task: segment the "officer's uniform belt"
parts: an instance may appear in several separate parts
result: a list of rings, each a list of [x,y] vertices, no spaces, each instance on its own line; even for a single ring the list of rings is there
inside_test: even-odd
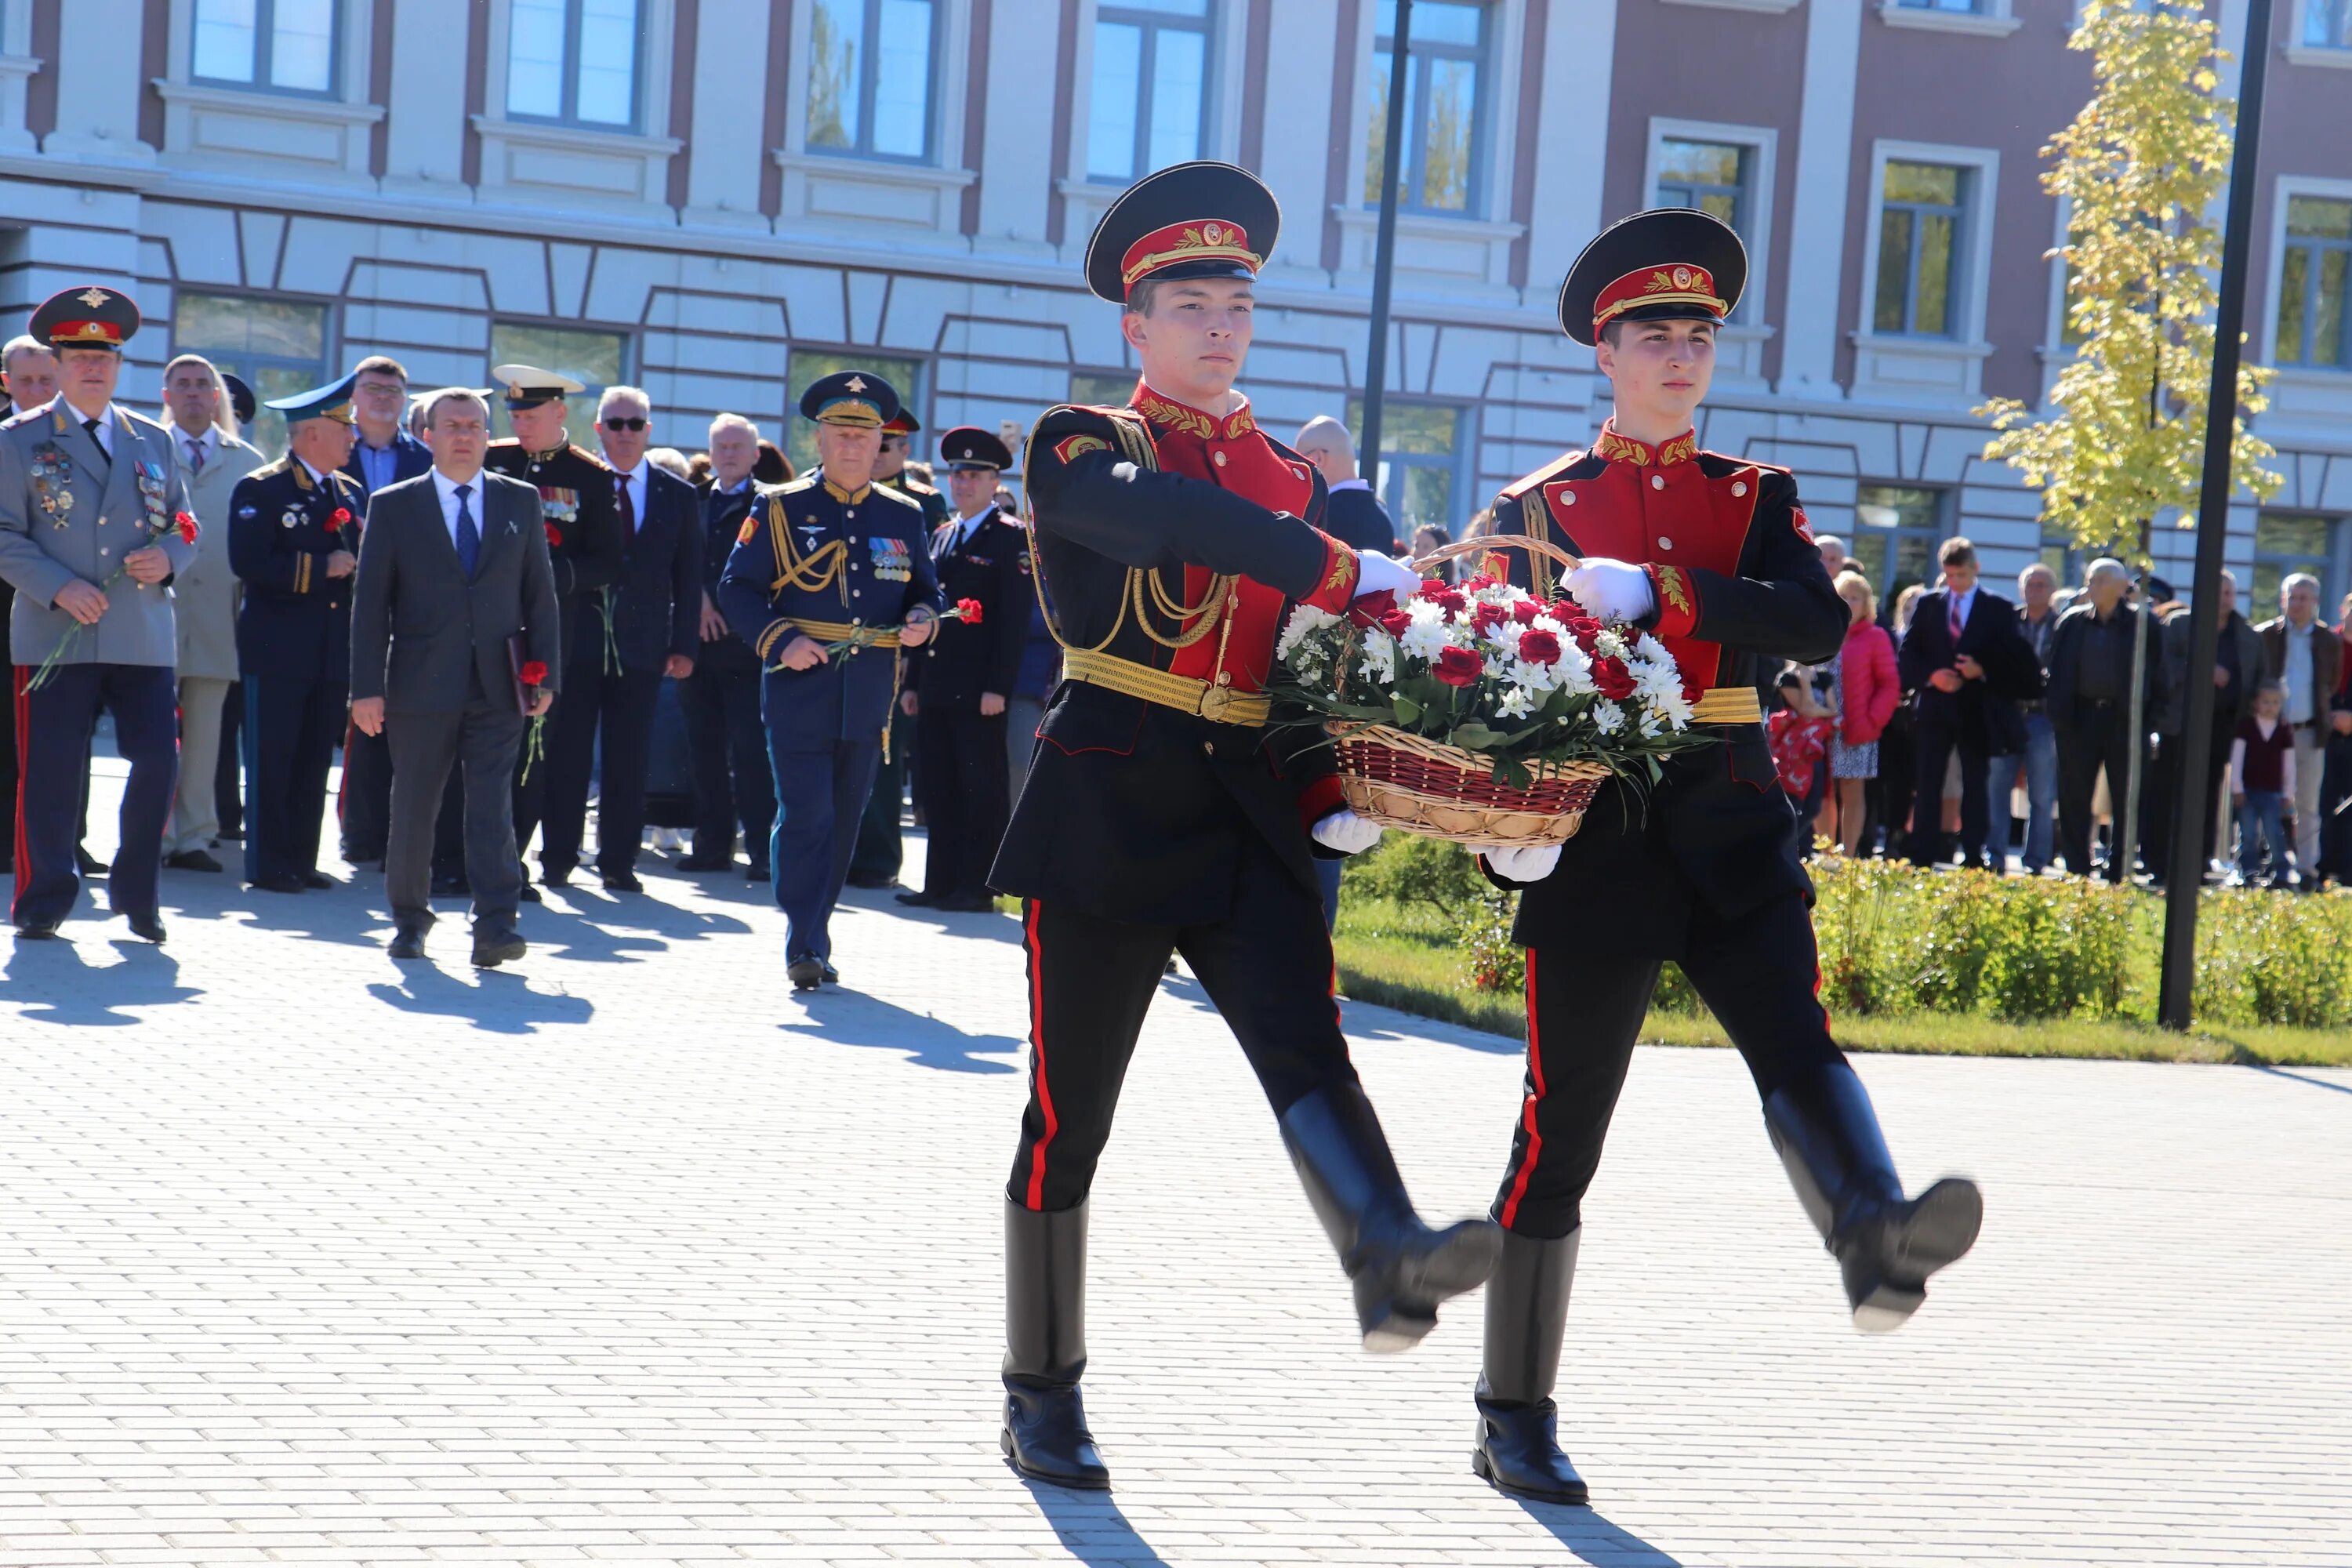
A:
[[[901,633],[896,628],[876,633],[873,627],[859,625],[787,617],[787,623],[803,634],[819,642],[835,643],[846,641],[855,637],[862,637],[864,647],[896,649],[901,647]]]
[[[1697,723],[1722,724],[1759,724],[1762,721],[1759,693],[1751,687],[1716,688],[1703,692],[1693,707],[1693,722]]]
[[[1244,692],[1097,651],[1072,647],[1065,650],[1064,678],[1099,687],[1220,723],[1249,727],[1265,726],[1271,714],[1271,698],[1264,692]]]

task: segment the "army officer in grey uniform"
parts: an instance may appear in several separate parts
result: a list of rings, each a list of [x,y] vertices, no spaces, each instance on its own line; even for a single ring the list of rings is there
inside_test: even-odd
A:
[[[165,940],[157,903],[162,843],[176,780],[175,620],[169,581],[195,560],[198,530],[166,431],[112,403],[125,343],[137,331],[141,315],[128,296],[100,285],[57,294],[33,313],[29,331],[58,354],[61,391],[53,401],[0,426],[0,572],[17,590],[9,629],[22,783],[12,919],[21,938],[53,938],[79,892],[73,848],[93,722],[101,704],[113,715],[118,749],[131,766],[121,809],[121,839],[110,885],[110,903],[145,941]]]

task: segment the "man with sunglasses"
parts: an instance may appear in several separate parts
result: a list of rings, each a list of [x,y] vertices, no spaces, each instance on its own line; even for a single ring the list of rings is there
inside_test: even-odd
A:
[[[603,731],[597,869],[608,892],[643,891],[634,869],[643,837],[653,722],[663,678],[691,676],[698,646],[701,595],[698,499],[690,483],[648,462],[650,397],[635,387],[613,386],[600,396],[598,433],[604,458],[615,473],[615,497],[625,545],[621,580],[604,595],[605,637],[583,636],[574,647],[548,739],[549,783],[542,832],[542,868],[548,885],[562,886],[581,859],[589,776],[597,764],[597,731]]]
[[[431,451],[405,427],[408,378],[404,365],[387,355],[371,355],[354,367],[351,403],[358,434],[351,457],[340,471],[359,485],[364,500],[393,484],[425,473],[432,466]],[[369,735],[348,723],[343,739],[344,763],[339,803],[343,858],[353,864],[381,862],[384,854],[390,811],[391,767],[389,748],[382,734]]]

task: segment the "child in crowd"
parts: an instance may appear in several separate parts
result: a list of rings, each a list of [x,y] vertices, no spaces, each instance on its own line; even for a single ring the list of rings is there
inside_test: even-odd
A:
[[[1801,842],[1809,846],[1820,798],[1816,791],[1825,784],[1822,766],[1836,731],[1836,710],[1822,700],[1803,667],[1790,665],[1778,679],[1776,691],[1778,700],[1768,722],[1769,743],[1781,786],[1800,819]]]
[[[2230,765],[2231,788],[2239,820],[2239,865],[2242,879],[2251,885],[2267,869],[2273,885],[2284,883],[2293,836],[2292,803],[2294,798],[2295,765],[2292,729],[2282,718],[2285,692],[2282,684],[2273,680],[2262,682],[2253,692],[2252,712],[2241,722],[2231,744]]]

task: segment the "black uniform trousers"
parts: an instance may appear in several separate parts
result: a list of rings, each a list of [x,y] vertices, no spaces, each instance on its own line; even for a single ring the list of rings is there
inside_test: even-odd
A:
[[[163,839],[176,784],[178,751],[176,680],[173,667],[72,662],[57,666],[38,690],[27,689],[37,667],[16,665],[14,682],[18,779],[12,921],[62,921],[74,907],[80,888],[74,853],[87,785],[94,725],[101,706],[113,716],[118,752],[131,764],[119,816],[120,840],[109,880],[109,901],[115,913],[150,915],[157,912]]]
[[[575,658],[565,678],[562,695],[548,719],[545,766],[549,774],[542,837],[541,864],[550,871],[569,871],[582,860],[589,780],[593,773],[598,781],[599,817],[597,867],[605,876],[630,872],[636,862],[645,826],[651,737],[663,674],[660,667],[607,673],[601,658]]]
[[[919,707],[916,721],[923,766],[916,781],[929,836],[924,889],[934,897],[987,896],[988,879],[1010,816],[1010,790],[1003,714],[984,718],[975,707],[927,702]]]
[[[2077,702],[2075,721],[2054,730],[2059,768],[2058,845],[2070,874],[2092,875],[2093,801],[2101,767],[2105,768],[2116,818],[2107,877],[2112,883],[2126,880],[2132,871],[2134,834],[2129,824],[2121,821],[2132,748],[2127,704],[2121,700],[2084,700]]]
[[[560,646],[566,651],[562,677],[567,686],[576,667],[584,666],[602,673],[605,654],[601,592],[559,597]],[[518,764],[511,784],[513,833],[519,858],[528,851],[534,835],[540,830],[545,816],[553,756],[551,751],[527,771]],[[563,721],[557,717],[565,704],[566,693],[560,693],[547,718],[548,735]],[[541,841],[541,866],[548,866],[547,844]],[[584,773],[577,783],[584,797],[588,781]]]
[[[298,668],[244,676],[246,714],[242,740],[253,791],[244,847],[244,873],[247,883],[289,876],[298,878],[316,870],[326,802],[326,785],[337,733],[345,726],[349,688],[343,670],[308,672]]]
[[[461,711],[388,714],[384,727],[394,763],[391,819],[385,863],[386,894],[397,924],[421,930],[432,923],[429,904],[434,838],[452,767],[460,769],[464,779],[463,857],[477,924],[490,931],[511,931],[518,916],[522,871],[513,835],[511,783],[527,723],[503,692],[496,701],[482,694],[477,676],[466,707]]]
[[[914,795],[928,819],[929,805],[923,791],[923,771],[918,764],[921,729],[895,708],[890,720],[888,753],[877,765],[874,786],[859,818],[848,876],[858,882],[887,883],[896,880],[903,866],[904,847],[901,817],[911,774]]]
[[[715,668],[714,645],[706,644],[694,673],[679,683],[678,692],[692,750],[697,806],[693,854],[713,859],[730,858],[739,825],[752,866],[766,867],[776,807],[773,777],[761,710],[761,677],[755,663],[741,668]]]
[[[1335,962],[1318,893],[1300,885],[1261,838],[1249,832],[1242,839],[1231,910],[1223,920],[1185,927],[1120,922],[1065,903],[1029,900],[1024,903],[1024,939],[1031,1004],[1030,1095],[1007,1190],[1010,1199],[1034,1211],[1065,1211],[1086,1199],[1108,1137],[1125,1072],[1171,953],[1181,953],[1241,1046],[1276,1116],[1320,1089],[1356,1082],[1333,993]]]
[[[224,695],[215,778],[215,813],[219,834],[224,838],[243,836],[245,821],[242,756],[245,703],[243,679],[231,680]],[[346,750],[346,772],[349,753]]]
[[[1986,863],[1990,820],[1988,779],[1990,752],[1950,726],[1922,718],[1914,719],[1915,776],[1913,814],[1906,850],[1915,865],[1940,863],[1947,852],[1941,816],[1945,783],[1950,759],[1957,751],[1960,766],[1960,847],[1963,862],[1973,867]]]
[[[1609,1124],[1660,973],[1662,961],[1597,951],[1567,941],[1527,950],[1528,1067],[1520,1117],[1493,1213],[1504,1228],[1538,1238],[1562,1237],[1580,1225],[1580,1201],[1596,1173]],[[1740,1052],[1762,1100],[1804,1074],[1843,1060],[1818,997],[1818,954],[1810,912],[1794,892],[1745,915],[1726,920],[1701,901],[1692,918],[1682,969]]]
[[[387,734],[369,736],[353,725],[347,725],[340,805],[341,853],[352,863],[381,862],[385,858],[391,810],[393,760]]]

